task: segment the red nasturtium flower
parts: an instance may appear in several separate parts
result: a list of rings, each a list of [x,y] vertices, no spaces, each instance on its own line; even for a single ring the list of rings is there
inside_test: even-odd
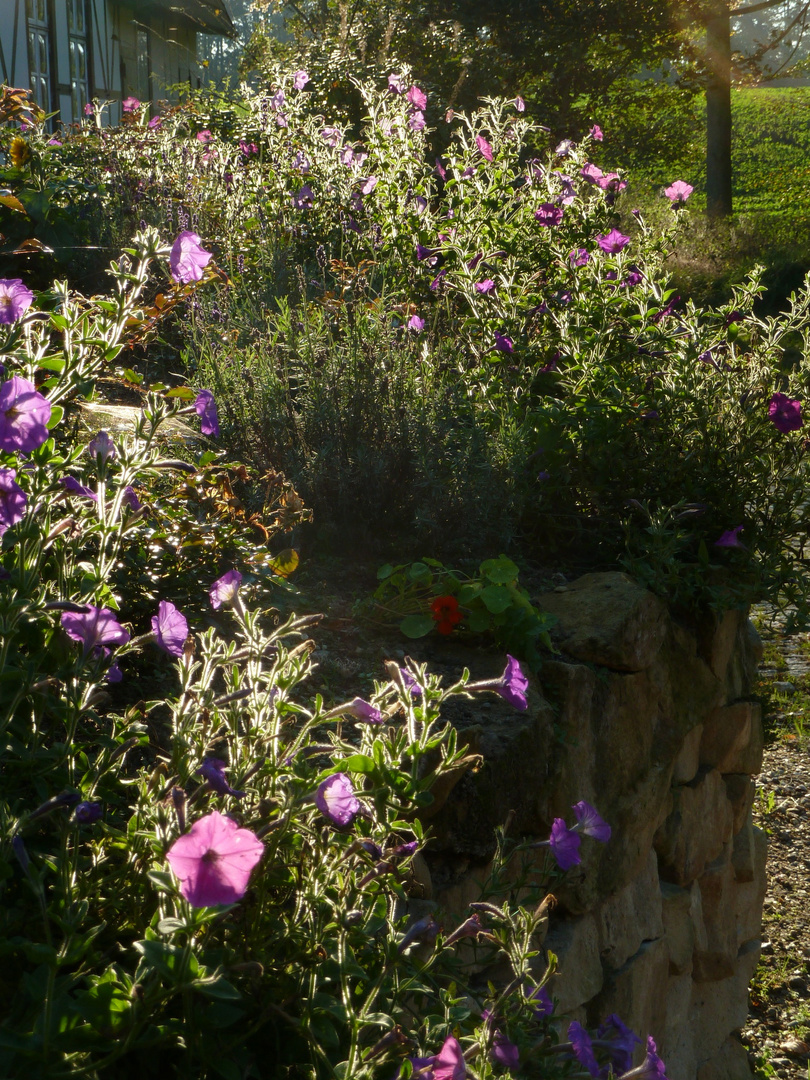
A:
[[[440,634],[451,635],[454,626],[462,620],[462,615],[459,610],[458,600],[453,595],[437,596],[431,603],[431,610],[433,617],[437,624],[436,628]]]

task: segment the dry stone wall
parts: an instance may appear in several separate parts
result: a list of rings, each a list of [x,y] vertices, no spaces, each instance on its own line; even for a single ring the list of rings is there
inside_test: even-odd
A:
[[[544,665],[525,714],[494,706],[454,719],[463,740],[484,764],[436,801],[431,824],[434,838],[421,867],[425,895],[444,909],[461,914],[478,897],[493,853],[493,829],[514,813],[513,834],[545,839],[555,816],[571,818],[571,806],[583,798],[594,805],[614,829],[608,845],[585,841],[583,862],[559,886],[544,945],[560,960],[552,987],[564,1023],[574,1018],[593,1026],[615,1011],[637,1031],[654,1035],[671,1080],[743,1080],[750,1075],[746,1054],[737,1036],[747,1017],[748,985],[759,957],[761,914],[765,890],[766,836],[752,824],[751,809],[764,746],[760,707],[748,698],[762,646],[744,611],[708,616],[698,626],[683,626],[658,599],[621,573],[590,574],[541,598],[541,605],[556,615],[557,657]]]

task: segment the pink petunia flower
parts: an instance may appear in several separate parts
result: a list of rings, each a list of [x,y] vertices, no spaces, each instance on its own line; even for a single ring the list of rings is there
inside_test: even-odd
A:
[[[193,231],[185,230],[179,234],[172,247],[170,254],[170,268],[173,279],[180,284],[185,284],[202,279],[204,269],[213,255],[203,248],[200,236]]]
[[[664,189],[664,195],[669,198],[673,206],[682,204],[690,197],[694,190],[694,187],[683,181],[678,180],[668,187]]]
[[[15,481],[16,471],[10,468],[0,468],[0,538],[12,526],[22,520],[27,502],[27,496]]]
[[[44,443],[48,437],[47,425],[51,415],[51,406],[49,401],[37,391],[32,383],[19,376],[14,376],[0,385],[0,450],[10,453],[17,452],[24,454],[30,453]]]
[[[160,600],[158,614],[152,617],[151,624],[157,645],[171,656],[182,657],[185,642],[188,636],[188,624],[185,617],[171,602]]]
[[[427,96],[417,85],[412,85],[406,95],[406,100],[418,110],[425,110],[427,103]]]
[[[340,772],[333,774],[320,784],[315,795],[315,801],[318,808],[326,819],[338,827],[345,827],[352,822],[361,809],[361,805],[355,794],[351,780],[347,774]]]
[[[173,872],[180,882],[181,895],[194,907],[206,907],[235,903],[243,898],[247,890],[251,872],[261,859],[265,847],[252,831],[240,827],[230,818],[214,811],[193,823],[189,832],[176,840],[165,856]]]
[[[803,425],[801,413],[801,400],[790,399],[783,393],[775,392],[772,397],[768,409],[769,417],[778,431],[784,434],[800,429]]]
[[[483,157],[488,161],[493,162],[493,151],[489,142],[483,136],[477,135],[476,138],[476,144]]]
[[[21,279],[0,279],[0,324],[10,324],[17,321],[28,308],[33,300],[33,292],[24,285]]]

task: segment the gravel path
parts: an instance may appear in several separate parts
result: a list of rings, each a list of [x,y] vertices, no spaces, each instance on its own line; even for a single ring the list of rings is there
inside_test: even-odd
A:
[[[754,807],[755,822],[768,833],[769,842],[767,874],[768,884],[764,908],[762,959],[751,985],[749,1020],[742,1037],[754,1069],[760,1077],[793,1080],[810,1078],[810,635],[768,639],[758,692],[763,702],[768,744]]]

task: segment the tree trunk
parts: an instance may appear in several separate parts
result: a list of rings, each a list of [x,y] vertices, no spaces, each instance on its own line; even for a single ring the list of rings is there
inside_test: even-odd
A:
[[[706,25],[706,47],[709,76],[706,88],[707,161],[707,210],[710,217],[719,218],[730,216],[732,212],[731,140],[731,29],[728,3],[722,0],[716,6]]]

